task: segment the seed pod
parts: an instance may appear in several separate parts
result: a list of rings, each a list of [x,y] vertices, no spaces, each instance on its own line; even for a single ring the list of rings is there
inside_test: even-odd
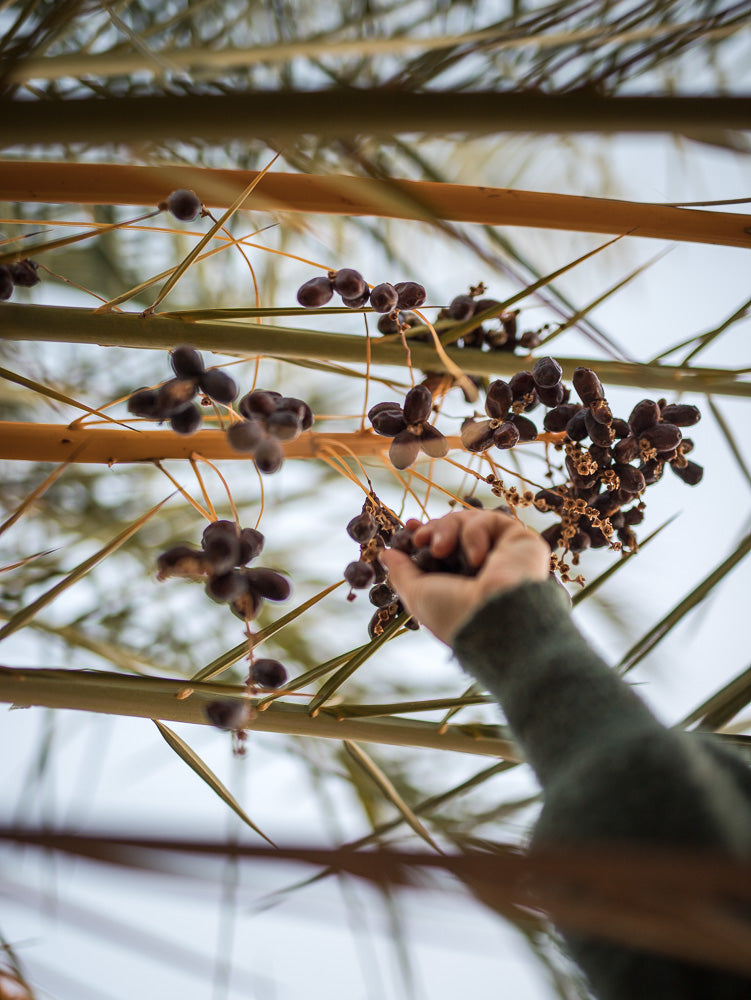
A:
[[[676,425],[664,422],[660,422],[644,431],[641,436],[645,438],[655,448],[658,453],[668,452],[678,447],[682,437],[680,429]]]
[[[351,309],[358,309],[363,307],[368,303],[370,296],[370,292],[366,285],[363,292],[358,296],[350,298],[351,297],[343,297],[342,300],[344,306]]]
[[[426,573],[439,572],[444,571],[443,561],[432,554],[428,545],[415,550],[412,558],[417,568]]]
[[[206,594],[217,603],[230,603],[237,600],[246,590],[246,585],[241,571],[232,568],[230,571],[211,576],[206,585]]]
[[[592,548],[601,548],[607,546],[609,543],[607,536],[597,527],[590,525],[585,529],[590,538]]]
[[[171,352],[170,358],[171,366],[175,374],[179,378],[195,378],[202,374],[205,370],[203,360],[201,354],[195,349],[186,345],[182,345]]]
[[[389,313],[380,317],[377,324],[378,332],[384,335],[391,335],[399,333],[400,325],[398,319],[393,313]]]
[[[616,439],[621,439],[630,435],[631,432],[630,427],[627,421],[621,418],[614,417],[610,426],[613,429]]]
[[[228,731],[242,729],[248,718],[248,709],[244,702],[238,700],[224,699],[207,703],[204,707],[204,713],[211,724],[220,729]]]
[[[261,658],[254,661],[246,681],[248,685],[271,689],[279,688],[287,679],[287,671],[281,662],[275,659],[267,658]]]
[[[419,384],[410,389],[406,396],[403,408],[404,419],[408,425],[418,424],[428,419],[432,410],[433,398],[432,394],[426,385]]]
[[[520,441],[520,433],[514,422],[506,421],[494,430],[493,435],[493,442],[496,447],[502,450],[513,448]]]
[[[344,268],[337,271],[333,279],[333,287],[335,291],[345,299],[355,299],[362,295],[364,291],[368,291],[364,277],[356,270],[351,268]]]
[[[421,285],[412,281],[398,282],[394,286],[398,295],[398,300],[397,304],[399,309],[412,309],[417,308],[425,302],[426,298],[426,289]]]
[[[236,397],[238,388],[234,379],[221,369],[208,369],[199,378],[199,385],[206,396],[221,404],[230,404]]]
[[[240,534],[240,548],[237,565],[242,567],[260,554],[263,548],[265,541],[264,535],[256,529],[248,528],[243,528]]]
[[[592,502],[591,506],[599,513],[601,517],[608,518],[617,512],[621,506],[618,498],[614,492],[606,492],[601,494]]]
[[[448,441],[444,435],[435,427],[424,423],[420,437],[420,449],[431,458],[442,458],[448,453],[449,447]]]
[[[528,330],[523,333],[519,339],[519,343],[521,347],[531,351],[539,347],[542,343],[542,339],[538,331]]]
[[[410,430],[406,429],[401,431],[395,436],[389,449],[389,457],[391,462],[395,468],[400,470],[408,468],[416,459],[420,449],[420,438],[415,436]]]
[[[283,450],[277,439],[270,436],[265,436],[259,443],[254,450],[253,459],[259,471],[264,474],[272,474],[279,470],[283,462]]]
[[[574,535],[568,542],[568,547],[572,553],[579,553],[590,547],[592,541],[590,535],[585,531],[578,528]]]
[[[393,534],[390,543],[390,547],[395,550],[403,552],[409,555],[414,551],[413,534],[411,530],[404,528],[399,528]]]
[[[618,529],[622,527],[626,524],[625,518],[623,512],[619,510],[609,518],[611,525],[614,529]]]
[[[488,387],[486,395],[485,408],[486,413],[492,418],[501,419],[505,417],[511,407],[514,398],[510,385],[502,379],[495,379]]]
[[[329,278],[324,276],[319,276],[308,280],[297,290],[297,300],[300,305],[306,308],[314,308],[322,306],[331,300],[333,293],[333,287]]]
[[[158,390],[158,406],[161,413],[164,417],[169,417],[183,409],[196,395],[196,385],[192,379],[181,379],[175,378],[164,383]]]
[[[578,489],[589,489],[597,482],[595,474],[587,475],[579,473],[571,457],[566,455],[565,463],[571,482]]]
[[[148,419],[164,419],[165,415],[162,410],[159,392],[157,389],[142,388],[136,391],[129,397],[128,404],[128,411],[136,416]]]
[[[244,621],[252,620],[259,612],[263,604],[263,598],[256,592],[246,587],[242,594],[234,601],[230,603],[230,609],[234,615]]]
[[[398,294],[394,286],[391,283],[385,282],[375,286],[370,293],[370,303],[375,312],[382,313],[391,313],[397,306]]]
[[[695,425],[701,418],[700,410],[696,406],[688,404],[668,404],[662,410],[661,414],[662,420],[680,427],[685,427]]]
[[[205,527],[202,534],[201,545],[204,550],[210,545],[218,540],[227,538],[234,539],[238,539],[238,530],[234,521],[226,519],[220,519],[211,522]]]
[[[396,602],[397,596],[388,585],[383,583],[373,585],[369,592],[369,600],[371,604],[378,608],[387,607]]]
[[[563,403],[566,399],[567,390],[563,382],[561,381],[551,387],[543,387],[538,385],[536,388],[537,395],[540,401],[546,406],[555,407]]]
[[[588,431],[586,421],[588,410],[584,408],[577,410],[570,419],[566,425],[565,429],[567,437],[572,441],[576,442],[584,440],[588,435]]]
[[[375,639],[382,634],[384,630],[394,619],[397,615],[396,605],[382,608],[376,610],[370,620],[368,626],[368,633],[371,640]]]
[[[672,471],[683,481],[691,486],[696,485],[700,482],[703,477],[704,470],[702,466],[692,461],[688,460],[685,466],[680,467],[675,464],[671,464]]]
[[[278,410],[268,416],[266,423],[267,431],[281,441],[290,441],[296,439],[300,434],[302,429],[297,414],[289,410]]]
[[[375,574],[373,568],[369,562],[358,560],[348,564],[344,571],[344,577],[347,582],[354,589],[365,589],[373,584]]]
[[[202,416],[199,408],[195,403],[191,403],[186,407],[174,415],[170,419],[170,425],[173,431],[182,435],[190,435],[196,432],[200,426],[202,421]]]
[[[620,540],[624,547],[635,550],[637,546],[636,536],[629,526],[625,525],[617,530],[617,535],[619,540]]]
[[[604,393],[602,385],[596,373],[591,369],[584,367],[577,367],[574,371],[572,380],[574,389],[577,393],[584,404],[588,405],[592,403],[596,400],[604,398]]]
[[[240,564],[241,546],[240,540],[233,523],[231,532],[222,532],[216,531],[207,538],[205,534],[202,543],[206,560],[211,568],[211,572],[220,575],[226,573]],[[235,594],[226,600],[234,600],[237,595]]]
[[[646,482],[643,474],[636,468],[630,465],[615,463],[614,470],[620,481],[620,488],[634,494],[640,494],[646,487]]]
[[[10,275],[14,285],[20,287],[32,287],[39,283],[40,279],[37,273],[38,264],[28,258],[15,262],[9,266]]]
[[[562,528],[560,523],[555,523],[540,533],[541,536],[551,549],[552,552],[558,547],[561,539]]]
[[[463,343],[465,347],[481,347],[484,342],[492,350],[510,350],[508,335],[502,326],[496,329],[485,330],[483,326],[479,326],[464,336]]]
[[[393,437],[406,430],[407,425],[401,409],[385,410],[375,414],[371,421],[374,431],[381,436]]]
[[[465,295],[458,295],[450,303],[447,310],[450,318],[457,321],[465,321],[473,316],[476,309],[476,302],[471,296]]]
[[[519,442],[525,442],[537,439],[537,428],[534,422],[522,415],[512,415],[509,419],[514,425],[519,433]]]
[[[584,409],[584,420],[587,433],[593,442],[602,446],[606,447],[610,445],[614,439],[614,433],[610,427],[595,420],[591,413],[590,409]]]
[[[249,588],[266,599],[277,602],[286,600],[290,596],[291,588],[289,581],[283,576],[277,572],[267,568],[246,568],[241,571]]]
[[[180,221],[193,221],[201,213],[202,207],[201,201],[193,191],[184,189],[178,189],[170,193],[166,203],[166,206],[173,216]]]
[[[632,434],[638,438],[642,435],[644,431],[653,426],[660,420],[660,410],[658,405],[654,400],[645,399],[638,402],[633,409],[628,419]]]
[[[355,541],[361,544],[364,544],[374,537],[378,530],[378,526],[372,515],[367,510],[351,520],[346,526],[346,530],[349,536]]]
[[[226,433],[227,441],[234,450],[243,453],[252,453],[263,439],[267,438],[266,431],[259,420],[252,419],[238,422],[230,426]]]
[[[544,357],[537,360],[532,369],[532,376],[536,386],[547,388],[551,388],[557,385],[561,381],[562,373],[562,367],[551,357]]]
[[[680,443],[679,450],[682,455],[686,455],[692,452],[695,446],[694,442],[692,439],[684,437]]]
[[[638,525],[643,521],[644,513],[639,507],[635,507],[623,512],[624,523],[630,525]]]
[[[238,412],[248,419],[256,417],[266,417],[276,410],[278,401],[283,398],[280,393],[272,390],[255,390],[242,397],[237,406]]]
[[[486,298],[475,301],[474,315],[479,315],[487,312],[492,309],[498,309],[502,304],[497,300]],[[509,317],[510,324],[515,332],[516,318],[516,313],[505,314]]]
[[[641,463],[639,468],[644,476],[647,485],[651,485],[657,482],[662,477],[664,470],[664,462],[659,459],[653,459]]]
[[[383,565],[377,558],[371,561],[371,565],[374,571],[374,583],[376,584],[383,583],[387,578],[388,574],[385,567]]]
[[[11,274],[10,269],[4,265],[0,265],[0,301],[10,299],[13,293],[14,287],[14,283]]]
[[[401,412],[401,406],[398,402],[392,401],[385,401],[373,405],[369,410],[367,414],[368,418],[372,421],[374,416],[376,416],[382,412],[397,410]]]
[[[612,452],[614,460],[619,463],[629,463],[638,457],[640,448],[638,439],[630,435],[623,438],[613,445]]]
[[[613,459],[610,449],[601,445],[591,444],[588,449],[589,456],[597,463],[599,469],[606,469],[612,465]]]
[[[590,504],[599,496],[601,489],[601,484],[595,479],[591,486],[583,487],[574,487],[572,490],[572,495],[574,499],[583,499],[585,503]]]
[[[305,401],[295,397],[276,397],[276,410],[289,410],[296,413],[300,422],[301,430],[307,430],[312,426],[313,420],[313,414],[311,408]]]
[[[542,489],[535,496],[535,505],[538,509],[544,511],[559,510],[563,508],[564,498],[561,494],[554,490]]]
[[[613,418],[609,405],[605,399],[599,399],[590,404],[589,409],[594,420],[601,424],[608,426],[612,423]]]
[[[469,495],[465,495],[461,497],[463,504],[471,507],[477,509],[484,509],[484,505],[482,501],[478,498],[474,496]]]
[[[522,400],[526,395],[535,394],[536,399],[536,387],[534,379],[531,372],[527,371],[519,371],[514,374],[509,381],[513,399],[516,402]]]
[[[543,426],[546,431],[553,433],[557,433],[565,430],[568,423],[574,415],[582,409],[580,404],[576,403],[563,403],[556,406],[545,415],[543,422]]]
[[[202,551],[183,545],[178,545],[167,550],[159,555],[156,561],[157,580],[162,580],[173,577],[199,578],[205,576],[208,568]]]

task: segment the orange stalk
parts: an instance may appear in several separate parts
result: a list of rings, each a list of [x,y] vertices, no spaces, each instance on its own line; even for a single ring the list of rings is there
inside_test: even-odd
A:
[[[382,181],[348,176],[268,173],[253,191],[253,210],[430,220],[437,219],[493,225],[516,226],[635,236],[751,248],[751,215],[681,208],[666,205],[496,188],[401,180]],[[7,201],[86,204],[155,205],[176,187],[193,188],[207,205],[224,209],[256,177],[256,172],[200,168],[181,165],[156,167],[111,164],[7,161],[0,163],[0,199]]]

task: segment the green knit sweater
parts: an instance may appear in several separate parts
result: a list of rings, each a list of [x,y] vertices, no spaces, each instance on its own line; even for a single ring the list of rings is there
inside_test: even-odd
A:
[[[543,787],[544,805],[534,833],[534,845],[583,845],[589,843],[640,843],[711,851],[751,863],[751,772],[739,758],[714,743],[664,728],[635,694],[596,655],[571,622],[569,600],[560,585],[550,581],[526,584],[491,597],[458,632],[453,647],[464,669],[477,678],[498,701],[517,740]],[[611,945],[603,940],[567,935],[568,947],[601,1000],[751,1000],[751,979]]]

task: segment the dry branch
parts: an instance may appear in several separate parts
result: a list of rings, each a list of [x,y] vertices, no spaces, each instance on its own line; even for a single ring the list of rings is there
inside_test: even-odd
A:
[[[255,190],[247,206],[256,210],[428,220],[437,219],[490,225],[527,227],[608,234],[618,234],[751,248],[751,215],[678,208],[667,205],[422,181],[394,180],[384,181],[348,176],[268,173]],[[256,172],[195,168],[182,165],[155,167],[113,164],[0,161],[0,199],[8,201],[86,204],[156,205],[178,186],[196,190],[207,205],[225,209],[256,176]]]

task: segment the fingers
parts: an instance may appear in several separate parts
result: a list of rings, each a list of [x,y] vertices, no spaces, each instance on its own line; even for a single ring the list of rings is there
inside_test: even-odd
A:
[[[435,557],[444,558],[461,545],[472,566],[479,567],[499,539],[520,523],[515,519],[496,511],[471,510],[454,512],[417,527],[414,534],[414,541],[417,546],[429,546]]]
[[[411,614],[415,612],[415,606],[414,602],[415,590],[424,575],[407,555],[393,549],[386,549],[381,554],[379,558],[388,571],[391,583]]]

